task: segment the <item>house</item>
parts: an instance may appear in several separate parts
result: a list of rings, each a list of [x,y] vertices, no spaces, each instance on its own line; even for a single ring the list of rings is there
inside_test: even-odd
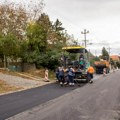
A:
[[[109,57],[113,59],[111,60],[118,62],[116,61],[120,62],[120,56],[118,55],[112,55]]]

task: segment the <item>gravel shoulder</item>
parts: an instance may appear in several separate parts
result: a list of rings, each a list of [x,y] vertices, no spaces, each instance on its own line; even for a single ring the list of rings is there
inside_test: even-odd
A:
[[[23,90],[32,88],[45,85],[50,83],[55,81],[46,82],[42,81],[45,79],[43,78],[30,77],[30,80],[29,77],[30,76],[25,76],[28,77],[29,78],[24,78],[22,77],[16,76],[5,74],[0,72],[0,80],[5,81],[8,85],[13,86],[20,88],[20,90]]]
[[[2,72],[0,72],[0,80],[7,82],[5,83],[11,86],[13,86],[19,88],[18,90],[12,91],[7,92],[9,91],[5,92],[7,93],[3,93],[1,94],[0,92],[0,96],[1,95],[8,93],[19,91],[32,88],[36,87],[41,86],[55,82],[54,80],[50,80],[50,82],[44,82],[44,78],[37,77],[29,74],[16,73],[16,75],[6,74]],[[95,80],[101,76],[102,75],[95,75],[94,77],[94,81]]]

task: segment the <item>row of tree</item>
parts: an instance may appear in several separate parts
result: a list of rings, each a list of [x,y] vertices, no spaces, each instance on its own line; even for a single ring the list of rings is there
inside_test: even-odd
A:
[[[35,63],[36,67],[39,68],[40,66],[47,67],[51,69],[55,69],[55,65],[59,64],[58,58],[60,58],[62,45],[63,46],[67,44],[67,43],[70,39],[70,35],[68,35],[66,31],[63,27],[61,22],[57,19],[54,23],[50,20],[49,16],[44,13],[42,13],[42,10],[44,6],[43,1],[38,2],[35,6],[30,4],[26,7],[27,6],[18,5],[11,3],[4,3],[0,4],[0,17],[1,15],[0,24],[0,56],[1,60],[7,62],[8,58],[11,61],[20,61],[30,63]],[[31,8],[32,5],[32,10],[32,11],[27,8]]]
[[[0,4],[0,57],[3,62],[4,60],[4,65],[6,68],[8,60],[11,61],[20,61],[24,63],[33,63],[35,64],[37,68],[44,67],[46,67],[50,69],[54,69],[59,63],[59,59],[62,53],[61,48],[67,44],[69,44],[69,40],[72,44],[77,44],[77,43],[72,36],[68,35],[68,34],[63,26],[61,21],[57,19],[55,22],[52,22],[47,14],[43,13],[44,3],[43,1],[40,1],[35,4],[31,3],[27,4],[27,6],[23,6],[22,4],[17,5],[13,3],[9,3],[8,1]],[[102,53],[102,54],[99,58],[92,55],[94,59],[91,60],[91,64],[92,63],[100,58],[104,59],[109,60],[109,55],[105,48],[103,48]]]

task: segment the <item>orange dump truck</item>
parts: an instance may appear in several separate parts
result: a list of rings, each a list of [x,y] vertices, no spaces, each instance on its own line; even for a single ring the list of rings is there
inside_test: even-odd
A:
[[[96,74],[103,74],[103,70],[105,69],[106,70],[106,74],[109,73],[110,69],[110,65],[108,61],[104,60],[100,61],[95,61],[94,63],[96,71]]]

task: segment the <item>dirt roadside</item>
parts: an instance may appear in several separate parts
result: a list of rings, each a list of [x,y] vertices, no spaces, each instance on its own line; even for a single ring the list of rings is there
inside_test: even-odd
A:
[[[12,74],[8,72],[9,73],[5,73],[0,71],[0,80],[4,82],[1,82],[5,84],[5,87],[2,87],[3,85],[0,86],[1,87],[1,88],[0,95],[2,95],[15,92],[24,90],[36,87],[41,86],[55,82],[53,81],[55,80],[50,80],[50,82],[46,82],[45,83],[44,78],[41,78],[37,76],[34,76],[30,74],[26,73],[27,74],[21,73],[15,73],[13,74],[12,72]],[[13,89],[8,89],[11,88]]]

